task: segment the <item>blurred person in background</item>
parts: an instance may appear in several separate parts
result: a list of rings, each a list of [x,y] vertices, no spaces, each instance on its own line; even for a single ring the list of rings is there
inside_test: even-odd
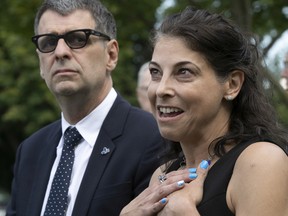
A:
[[[147,92],[149,84],[151,80],[151,77],[149,67],[149,62],[146,62],[141,66],[139,71],[138,72],[137,86],[136,90],[137,98],[139,104],[142,109],[146,111],[151,112],[151,107]]]

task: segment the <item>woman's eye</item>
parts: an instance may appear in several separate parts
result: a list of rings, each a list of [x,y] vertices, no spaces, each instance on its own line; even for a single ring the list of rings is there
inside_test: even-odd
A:
[[[187,74],[191,74],[191,70],[190,70],[186,68],[182,68],[179,70],[179,74],[183,74],[183,75]]]
[[[149,69],[150,71],[151,76],[152,75],[157,73],[157,70],[155,68],[151,68]]]
[[[175,77],[176,75],[177,79],[182,80],[187,80],[185,81],[194,80],[197,75],[197,71],[194,70],[190,68],[180,68],[175,74]]]
[[[150,71],[151,76],[152,80],[153,78],[157,78],[161,76],[161,74],[159,70],[155,68],[151,68],[149,69]]]
[[[189,70],[191,69],[184,68],[182,68],[178,70],[177,75],[179,76],[183,76],[181,77],[185,76],[185,77],[193,75],[193,71]]]

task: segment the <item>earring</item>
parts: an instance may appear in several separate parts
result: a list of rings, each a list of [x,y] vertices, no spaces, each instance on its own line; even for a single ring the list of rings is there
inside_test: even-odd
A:
[[[230,101],[234,99],[233,96],[229,95],[225,98],[227,101]]]

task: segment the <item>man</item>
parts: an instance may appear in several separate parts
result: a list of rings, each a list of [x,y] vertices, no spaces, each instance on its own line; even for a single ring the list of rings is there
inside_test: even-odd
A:
[[[40,64],[40,74],[55,97],[62,111],[61,119],[39,130],[19,145],[15,166],[11,200],[7,208],[7,216],[18,215],[36,216],[43,215],[110,216],[119,215],[121,209],[143,190],[147,187],[152,173],[159,165],[157,155],[162,140],[153,117],[148,113],[133,107],[120,96],[113,88],[111,74],[116,66],[118,58],[118,44],[116,40],[116,28],[114,18],[100,2],[95,0],[46,0],[39,9],[35,19],[35,35],[32,39],[36,46]],[[58,196],[62,196],[60,202]]]
[[[136,91],[137,95],[137,99],[139,104],[142,109],[148,112],[151,112],[151,107],[149,99],[147,93],[148,87],[151,80],[151,77],[149,69],[149,62],[145,62],[141,67],[138,73],[137,87]]]

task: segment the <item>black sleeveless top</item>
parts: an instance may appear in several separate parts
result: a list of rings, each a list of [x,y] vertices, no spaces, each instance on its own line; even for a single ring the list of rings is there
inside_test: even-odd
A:
[[[247,141],[239,144],[232,149],[226,154],[222,157],[213,165],[209,171],[204,183],[204,191],[203,198],[197,208],[201,216],[234,216],[235,214],[231,212],[227,205],[226,198],[226,193],[230,179],[231,179],[235,163],[240,154],[250,145],[258,141],[262,141],[264,140],[258,140],[252,139],[254,140]],[[176,160],[172,165],[167,171],[168,172],[179,168],[179,160],[178,163],[178,168],[174,164],[178,162]]]

